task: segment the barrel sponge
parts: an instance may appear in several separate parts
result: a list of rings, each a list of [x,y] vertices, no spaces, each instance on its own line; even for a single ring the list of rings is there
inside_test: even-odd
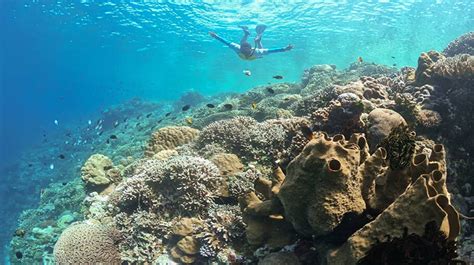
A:
[[[362,178],[359,174],[359,167],[365,158],[368,147],[366,140],[362,135],[355,135],[349,140],[345,140],[344,135],[337,135],[331,138],[324,133],[316,133],[300,154],[288,165],[285,179],[279,191],[278,196],[284,208],[285,216],[293,225],[296,231],[304,235],[324,235],[330,232],[341,223],[343,217],[347,212],[360,213],[366,208],[360,189]]]
[[[199,130],[186,126],[169,126],[160,129],[152,134],[145,151],[145,155],[150,157],[159,152],[163,150],[170,150],[174,149],[179,146],[190,142],[194,140],[199,134]]]
[[[57,264],[120,264],[120,254],[116,242],[116,238],[113,232],[110,228],[100,225],[82,224],[78,224],[69,227],[60,236],[54,247],[54,257]]]

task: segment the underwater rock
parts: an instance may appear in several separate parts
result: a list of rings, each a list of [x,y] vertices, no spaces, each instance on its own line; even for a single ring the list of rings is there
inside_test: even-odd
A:
[[[174,156],[178,155],[178,151],[174,150],[162,150],[152,156],[153,159],[158,160],[166,160]]]
[[[151,157],[161,151],[166,150],[172,150],[179,146],[190,142],[194,140],[199,134],[199,130],[190,127],[184,126],[169,126],[160,129],[152,134],[151,138],[148,142],[145,152],[145,156]]]
[[[274,252],[276,253],[271,253],[267,255],[264,259],[259,262],[258,265],[297,265],[301,264],[298,259],[296,255],[290,252]]]
[[[296,231],[307,236],[313,235],[318,236],[328,234],[341,223],[343,216],[347,213],[361,214],[365,207],[365,203],[362,197],[360,187],[363,178],[358,173],[359,167],[364,161],[368,147],[364,138],[356,135],[348,141],[341,135],[337,135],[332,138],[323,133],[315,133],[313,138],[304,148],[301,154],[291,161],[287,168],[286,177],[282,185],[278,196],[284,208],[284,215],[293,225]]]
[[[94,154],[87,160],[81,169],[81,179],[85,182],[87,187],[92,190],[102,190],[106,188],[110,184],[116,182],[120,180],[120,171],[114,167],[113,162],[106,156],[99,154]]]
[[[420,177],[392,204],[375,219],[353,234],[344,245],[328,255],[328,264],[356,264],[357,261],[367,254],[371,247],[388,236],[393,237],[402,237],[406,230],[410,234],[424,235],[425,225],[429,222],[436,222],[436,228],[445,233],[450,240],[454,240],[458,235],[460,231],[459,215],[449,201],[448,197],[442,194],[439,194],[434,186],[429,183],[437,183],[436,176],[430,175],[425,175]]]
[[[120,264],[121,262],[120,255],[117,244],[119,236],[112,229],[99,225],[81,224],[77,224],[71,226],[64,231],[59,238],[54,248],[54,255],[56,263],[60,265],[63,264]]]
[[[444,54],[449,57],[452,57],[459,54],[465,54],[474,55],[474,32],[469,32],[462,35],[449,43],[448,45],[443,51]]]
[[[377,145],[385,138],[387,137],[394,128],[400,125],[406,125],[405,119],[399,114],[393,110],[380,108],[377,108],[369,113],[367,120],[367,136],[371,150],[374,150]]]

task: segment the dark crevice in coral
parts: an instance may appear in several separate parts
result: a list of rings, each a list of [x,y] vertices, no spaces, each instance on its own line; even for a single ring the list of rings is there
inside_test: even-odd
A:
[[[404,235],[400,238],[396,237],[391,239],[388,235],[385,242],[379,242],[368,251],[367,255],[358,261],[357,265],[400,265],[405,264],[410,265],[427,264],[446,265],[463,264],[467,265],[466,262],[456,259],[458,256],[456,252],[456,241],[448,241],[446,235],[440,231],[435,222],[428,222],[425,226],[425,231],[423,237],[413,233],[409,235],[405,227]]]
[[[358,214],[353,212],[349,212],[344,214],[340,224],[336,227],[334,229],[330,234],[316,238],[314,242],[321,243],[327,243],[335,245],[340,245],[344,243],[351,235],[373,219],[373,214],[366,211],[361,214]]]

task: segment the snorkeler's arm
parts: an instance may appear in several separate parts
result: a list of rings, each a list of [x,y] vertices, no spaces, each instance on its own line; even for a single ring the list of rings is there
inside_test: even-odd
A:
[[[209,32],[209,35],[214,38],[218,40],[228,46],[233,49],[236,49],[236,44],[228,41],[228,40],[225,39],[219,36],[215,33],[213,32]],[[238,47],[237,48],[238,50]]]

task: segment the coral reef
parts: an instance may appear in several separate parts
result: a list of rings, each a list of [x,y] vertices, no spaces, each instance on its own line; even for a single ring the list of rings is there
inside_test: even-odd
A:
[[[69,227],[62,233],[54,247],[54,256],[57,264],[120,264],[121,262],[117,242],[120,238],[120,235],[115,234],[114,231],[109,228],[98,225],[82,224],[77,224]]]
[[[473,75],[472,32],[451,43],[443,54],[433,51],[421,54],[417,68],[405,67],[398,69],[362,62],[353,63],[343,71],[329,65],[316,65],[305,71],[300,84],[277,83],[256,87],[242,94],[223,94],[207,98],[193,92],[184,95],[179,101],[164,107],[133,101],[126,107],[108,109],[95,124],[88,127],[67,150],[61,159],[72,157],[77,164],[68,168],[54,160],[55,165],[72,177],[81,169],[81,179],[60,183],[41,191],[41,206],[36,210],[25,211],[11,243],[10,257],[13,264],[34,264],[55,258],[57,263],[155,264],[160,262],[186,264],[364,264],[400,262],[449,262],[455,259],[455,248],[459,248],[463,258],[474,255],[471,241],[473,229],[467,220],[461,220],[455,206],[466,216],[474,211],[472,172],[474,165],[470,158],[474,149],[472,116],[474,95],[472,87]],[[70,246],[72,236],[83,243]],[[415,259],[420,252],[426,260]]]

